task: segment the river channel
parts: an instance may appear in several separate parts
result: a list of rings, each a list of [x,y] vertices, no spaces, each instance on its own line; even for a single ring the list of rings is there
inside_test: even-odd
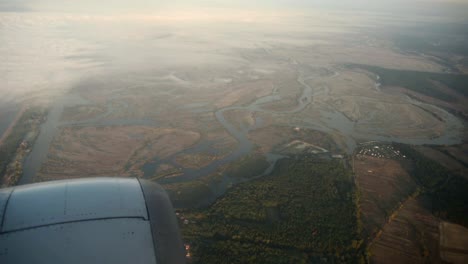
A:
[[[199,169],[181,169],[182,176],[162,179],[159,183],[172,183],[193,180],[214,173],[219,167],[239,159],[252,151],[254,147],[253,143],[248,139],[248,133],[262,126],[263,120],[253,113],[263,112],[275,115],[287,114],[292,116],[314,103],[314,95],[327,94],[329,89],[325,86],[311,87],[306,81],[318,76],[305,76],[298,70],[297,82],[302,85],[302,94],[297,99],[297,105],[291,110],[277,111],[265,109],[265,105],[282,99],[277,91],[273,90],[271,94],[257,99],[248,106],[232,106],[220,109],[215,112],[216,119],[238,143],[237,148],[225,157],[215,161],[206,166]],[[90,103],[77,94],[67,94],[57,101],[49,113],[47,120],[41,127],[40,133],[30,153],[24,161],[24,172],[18,184],[30,183],[43,164],[47,159],[47,154],[54,137],[61,126],[89,126],[140,125],[158,127],[157,121],[142,119],[105,119],[114,112],[112,97],[108,102],[106,112],[98,117],[79,122],[61,121],[61,115],[65,106],[69,107],[88,104]],[[409,103],[435,109],[444,114],[443,118],[447,126],[444,134],[439,137],[430,139],[422,138],[411,139],[390,137],[385,137],[371,131],[364,133],[356,131],[354,122],[350,120],[340,112],[332,110],[320,110],[321,117],[316,120],[296,120],[292,117],[289,124],[292,128],[298,126],[328,133],[340,133],[346,140],[348,154],[355,150],[357,140],[369,140],[415,144],[455,144],[460,142],[458,131],[463,125],[458,119],[449,113],[437,107],[408,99]],[[177,155],[184,154],[204,153],[212,151],[211,145],[215,142],[209,142],[203,141],[164,160],[160,160],[156,156],[142,167],[146,177],[152,176],[162,162],[176,165],[174,160]],[[224,113],[231,110],[240,110],[249,111],[255,118],[255,123],[250,127],[244,127],[238,128],[226,120]],[[274,153],[267,153],[266,158],[270,165],[259,177],[271,172],[279,159],[285,157]],[[227,185],[240,180],[228,179],[224,177],[219,186],[216,186],[216,193],[221,194],[225,191]],[[335,72],[331,77],[338,76],[339,72]]]

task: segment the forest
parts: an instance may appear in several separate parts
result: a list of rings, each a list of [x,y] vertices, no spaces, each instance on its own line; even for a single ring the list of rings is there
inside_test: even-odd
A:
[[[413,149],[408,145],[394,143],[395,147],[399,149],[411,162],[411,166],[409,169],[411,175],[420,187],[422,196],[427,201],[426,206],[431,210],[434,215],[451,222],[463,225],[468,228],[468,219],[466,213],[468,210],[468,180],[459,176],[450,173],[448,169],[426,157],[417,151]]]
[[[378,75],[383,86],[396,86],[403,87],[416,92],[448,102],[454,102],[458,100],[454,95],[441,89],[438,84],[441,84],[457,92],[462,95],[468,96],[468,91],[466,88],[466,83],[468,83],[468,75],[457,74],[439,73],[425,72],[390,69],[366,65],[353,65],[350,67],[355,67],[363,69]]]
[[[457,54],[465,56],[468,55],[468,44],[466,36],[468,36],[467,23],[428,23],[420,26],[407,28],[401,31],[393,36],[396,45],[401,49],[405,51],[417,52],[434,55],[437,57],[443,57],[442,54]]]
[[[270,165],[263,155],[255,154],[250,154],[231,164],[228,167],[224,173],[231,177],[244,178],[252,178],[256,176],[261,175]]]
[[[183,225],[183,234],[185,239],[191,246],[195,263],[258,263],[261,259],[261,263],[313,263],[317,262],[350,263],[357,263],[363,255],[362,242],[359,237],[355,203],[356,195],[351,172],[343,167],[339,161],[329,161],[319,160],[311,156],[304,156],[296,159],[285,159],[280,161],[272,174],[259,179],[237,185],[231,189],[220,199],[207,209],[193,209],[180,212],[189,223]]]

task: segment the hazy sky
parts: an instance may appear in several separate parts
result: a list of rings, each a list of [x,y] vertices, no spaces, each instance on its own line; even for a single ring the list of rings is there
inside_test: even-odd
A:
[[[294,9],[313,8],[351,9],[360,10],[376,10],[390,12],[417,12],[437,14],[443,12],[466,12],[467,8],[468,0],[356,0],[257,0],[253,1],[249,0],[239,0],[235,1],[225,0],[98,0],[25,0],[0,0],[0,10],[5,11],[72,12],[97,13],[154,13],[163,12],[169,9],[174,10],[180,9],[203,8],[239,8],[269,10],[282,10],[286,8]]]
[[[330,30],[341,30],[320,25],[376,25],[372,21],[383,18],[399,21],[399,17],[381,15],[377,13],[362,14],[354,11],[376,11],[405,16],[401,21],[409,21],[413,14],[443,15],[452,19],[458,11],[457,20],[467,20],[468,8],[458,6],[468,1],[432,0],[411,1],[407,0],[200,0],[0,0],[0,79],[2,83],[0,87],[1,100],[11,101],[28,96],[35,97],[34,91],[67,89],[88,76],[118,72],[159,70],[163,68],[198,65],[236,65],[244,63],[235,50],[255,48],[266,43],[291,43],[304,46],[304,41],[314,41],[310,34]],[[321,7],[330,10],[354,10],[349,13],[322,12]]]

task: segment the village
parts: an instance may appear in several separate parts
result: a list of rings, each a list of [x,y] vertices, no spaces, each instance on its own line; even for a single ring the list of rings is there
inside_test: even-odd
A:
[[[402,158],[406,158],[407,157],[400,152],[400,151],[395,149],[392,145],[393,144],[379,143],[381,142],[369,141],[371,142],[361,143],[357,151],[357,155],[369,156],[377,158],[388,159]]]

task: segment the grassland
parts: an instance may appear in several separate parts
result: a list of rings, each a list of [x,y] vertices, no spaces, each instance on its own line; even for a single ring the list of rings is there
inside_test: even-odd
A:
[[[141,167],[151,158],[155,157],[166,158],[196,143],[200,137],[198,133],[176,129],[164,129],[141,126],[111,126],[107,127],[64,127],[52,143],[49,157],[37,178],[41,180],[47,180],[89,176],[122,175],[120,176],[142,175]]]

